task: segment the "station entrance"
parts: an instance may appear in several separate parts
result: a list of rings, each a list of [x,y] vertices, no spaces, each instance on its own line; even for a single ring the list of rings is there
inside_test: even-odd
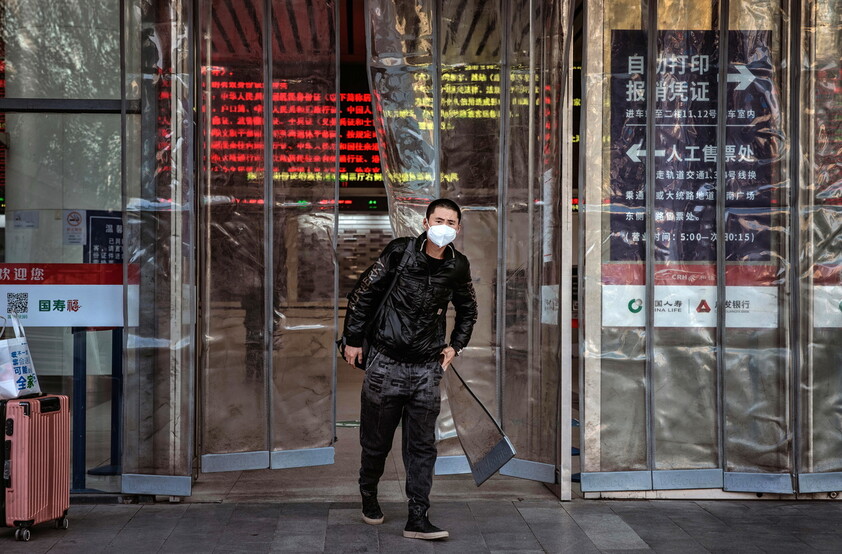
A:
[[[481,313],[470,345],[457,362],[460,373],[501,423],[519,453],[501,473],[550,484],[557,489],[570,481],[562,445],[569,450],[570,416],[562,411],[562,344],[567,344],[567,376],[569,388],[569,326],[560,326],[559,289],[569,285],[569,257],[564,256],[560,188],[562,63],[560,50],[547,41],[563,32],[561,6],[550,2],[527,17],[508,3],[468,5],[472,18],[459,17],[454,6],[405,7],[390,2],[342,4],[277,0],[263,3],[200,2],[198,55],[201,67],[198,190],[198,286],[197,457],[199,474],[254,469],[286,469],[335,463],[337,428],[354,424],[361,375],[337,358],[334,342],[341,330],[345,296],[358,276],[394,236],[419,234],[426,203],[440,195],[455,199],[463,208],[463,232],[456,246],[470,258]],[[446,407],[439,422],[439,475],[470,472]],[[418,32],[429,17],[434,38],[402,36],[397,21],[411,21]],[[363,63],[367,35],[374,62]]]

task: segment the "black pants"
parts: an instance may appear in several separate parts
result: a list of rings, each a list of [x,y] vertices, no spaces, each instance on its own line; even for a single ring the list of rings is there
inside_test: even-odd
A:
[[[429,509],[429,498],[437,452],[435,444],[435,426],[441,403],[439,384],[443,373],[441,365],[436,361],[419,364],[398,362],[372,349],[369,355],[369,363],[361,394],[361,410],[360,441],[362,448],[360,476],[359,482],[361,490],[376,492],[378,483],[384,471],[386,459],[391,449],[393,437],[398,424],[402,422],[402,451],[406,474],[406,493],[410,504],[417,504]]]

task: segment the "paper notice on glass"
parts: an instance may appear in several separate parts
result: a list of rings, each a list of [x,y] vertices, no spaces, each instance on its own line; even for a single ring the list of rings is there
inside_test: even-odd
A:
[[[444,380],[453,421],[461,445],[469,463],[476,486],[480,485],[503,467],[516,453],[515,448],[492,416],[463,380],[452,364],[444,374]]]

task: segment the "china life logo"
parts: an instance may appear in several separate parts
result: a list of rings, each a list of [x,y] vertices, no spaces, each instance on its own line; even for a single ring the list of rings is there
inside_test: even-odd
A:
[[[643,300],[638,298],[639,299],[633,299],[629,301],[627,305],[628,309],[631,313],[636,314],[642,310],[643,306]]]

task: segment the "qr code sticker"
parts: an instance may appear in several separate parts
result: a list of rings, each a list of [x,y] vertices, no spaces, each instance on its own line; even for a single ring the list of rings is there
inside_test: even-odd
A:
[[[28,312],[28,293],[7,293],[8,313],[16,313],[20,314]]]

